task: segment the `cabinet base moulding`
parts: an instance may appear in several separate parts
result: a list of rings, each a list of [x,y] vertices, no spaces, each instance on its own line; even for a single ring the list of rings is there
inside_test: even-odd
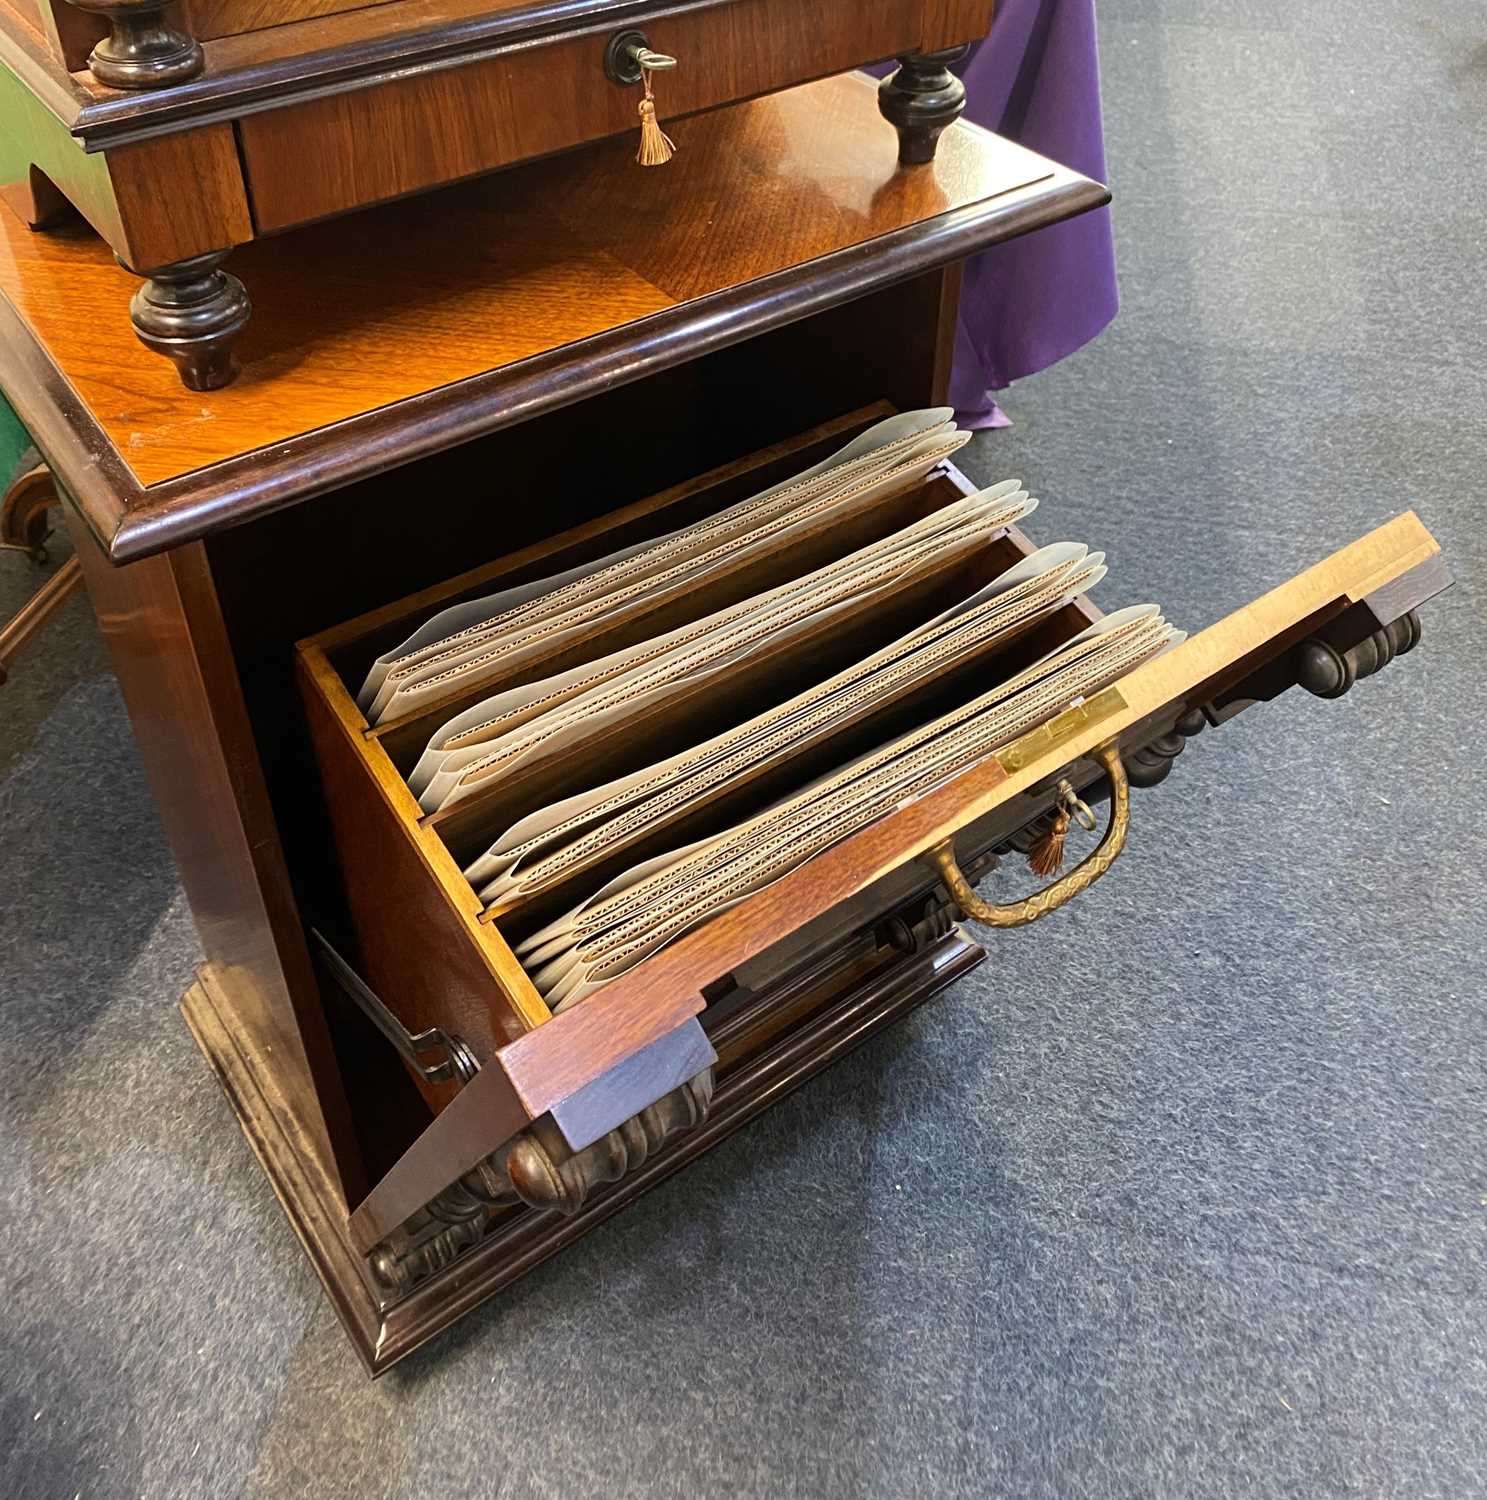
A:
[[[843,993],[828,972],[820,975],[821,1005],[795,991],[788,1008],[802,1018],[760,1051],[721,1073],[707,1118],[620,1181],[594,1193],[577,1214],[522,1212],[493,1224],[483,1239],[400,1298],[387,1293],[349,1239],[347,1208],[332,1180],[307,1149],[308,1138],[289,1110],[267,1057],[248,1047],[230,990],[208,964],[180,1002],[188,1026],[215,1073],[277,1197],[369,1373],[378,1376],[462,1316],[703,1153],[803,1082],[951,984],[982,961],[986,952],[958,926],[949,922],[907,954],[885,946],[880,967]]]

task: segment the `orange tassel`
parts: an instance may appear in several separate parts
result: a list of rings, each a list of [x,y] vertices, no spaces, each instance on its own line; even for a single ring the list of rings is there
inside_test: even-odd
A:
[[[661,127],[657,116],[649,69],[642,69],[645,96],[639,106],[641,125],[640,142],[636,160],[643,166],[658,166],[670,162],[677,148]]]
[[[1070,812],[1060,807],[1049,830],[1037,838],[1029,847],[1027,854],[1027,862],[1033,873],[1044,878],[1057,874],[1063,863],[1065,843],[1071,820]]]

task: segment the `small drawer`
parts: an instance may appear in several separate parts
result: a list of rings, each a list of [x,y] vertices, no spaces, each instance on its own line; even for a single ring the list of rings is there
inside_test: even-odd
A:
[[[265,233],[444,184],[637,128],[640,89],[611,82],[605,72],[606,45],[620,31],[640,30],[652,48],[678,58],[678,67],[657,78],[657,102],[663,120],[765,94],[885,58],[974,40],[988,32],[991,0],[814,0],[730,0],[639,15],[620,26],[568,34],[469,63],[250,115],[237,125],[257,231]],[[892,160],[892,131],[884,125],[887,159]]]
[[[872,945],[916,942],[903,914],[954,906],[990,926],[1024,926],[1091,890],[1114,863],[1132,815],[1128,788],[1158,783],[1185,739],[1297,684],[1333,697],[1416,643],[1415,607],[1450,583],[1434,540],[1412,513],[1396,518],[939,786],[698,926],[563,1014],[552,1016],[512,948],[538,918],[522,906],[486,908],[464,875],[466,804],[426,815],[403,779],[432,729],[465,704],[456,697],[372,729],[353,697],[371,661],[444,605],[559,572],[708,515],[821,459],[890,410],[884,404],[851,415],[301,643],[297,666],[344,882],[356,967],[410,1033],[436,1028],[457,1040],[478,1067],[473,1082],[417,1079],[437,1120],[361,1210],[358,1229],[369,1247],[411,1210],[406,1182],[451,1181],[516,1130],[615,1078],[683,1028],[700,1040],[695,1018],[717,1038],[721,1074],[771,1045],[802,1017],[756,1005],[742,1028],[733,1024],[744,997],[788,993],[792,975],[819,962],[850,933],[862,934],[853,963],[872,964]],[[1016,908],[985,908],[966,876],[987,853],[1026,839],[1048,816],[1061,786],[1112,806],[1100,846],[1077,868]],[[1083,598],[1041,623],[1019,646],[1033,660],[1082,631],[1101,612]],[[620,775],[692,743],[694,723],[651,720]],[[914,492],[913,504],[927,511],[956,501],[975,488],[946,463]],[[572,789],[544,787],[525,795],[496,784],[481,793],[517,817]],[[991,577],[1035,547],[1014,527],[987,548]],[[989,579],[946,579],[957,599]],[[631,1081],[629,1099],[656,1099]],[[677,1093],[668,1109],[694,1108]]]

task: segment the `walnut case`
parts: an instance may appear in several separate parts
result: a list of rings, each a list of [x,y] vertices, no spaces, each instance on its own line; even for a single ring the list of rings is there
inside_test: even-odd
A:
[[[423,202],[324,227],[312,257],[283,240],[258,318],[271,331],[234,388],[203,394],[191,421],[177,421],[175,377],[106,312],[122,275],[101,244],[47,240],[0,216],[0,380],[69,498],[71,528],[206,953],[182,1008],[360,1355],[377,1374],[984,958],[962,911],[1003,926],[1097,894],[1117,840],[1025,908],[982,908],[972,886],[979,869],[1039,831],[1061,778],[1141,832],[1126,789],[1157,786],[1188,739],[1295,685],[1334,696],[1416,643],[1418,605],[1448,582],[1434,541],[1412,514],[1356,540],[1082,704],[698,927],[573,1009],[551,1017],[507,942],[521,911],[487,912],[460,873],[460,814],[423,816],[399,774],[417,726],[370,730],[352,697],[368,662],[441,603],[560,567],[724,505],[823,456],[884,412],[941,404],[947,387],[961,256],[1105,201],[1100,186],[962,123],[947,129],[935,163],[907,170],[867,142],[877,125],[873,90],[843,78],[707,116],[715,150],[616,186],[606,148],[564,177],[564,212],[586,222],[586,237],[513,252],[510,201],[535,202],[555,169],[546,163],[452,195],[442,220]],[[419,309],[389,304],[379,245],[426,246],[430,236],[459,244],[434,299]],[[725,202],[736,229],[700,261],[685,238],[704,206]],[[968,482],[949,464],[926,479],[912,503],[931,508],[965,493]],[[328,246],[343,275],[333,306],[305,297]],[[1077,633],[1094,611],[1080,603],[1041,628],[1040,647]],[[81,319],[48,296],[61,277],[76,285]],[[1014,530],[996,545],[1007,562],[1034,544]],[[311,931],[325,934],[353,972],[325,958]],[[391,1018],[356,994],[367,981]]]

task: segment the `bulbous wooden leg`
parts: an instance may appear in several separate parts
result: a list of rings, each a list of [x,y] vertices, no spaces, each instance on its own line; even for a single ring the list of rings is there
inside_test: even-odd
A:
[[[147,278],[131,299],[130,316],[137,335],[147,347],[174,360],[184,386],[194,390],[213,390],[229,384],[237,373],[231,346],[247,321],[252,307],[241,281],[219,268],[229,252],[221,251],[195,257],[143,273]]]
[[[969,48],[964,46],[936,52],[912,54],[899,59],[899,69],[879,85],[879,111],[897,129],[900,141],[899,162],[909,165],[929,163],[934,160],[940,134],[963,113],[967,97],[963,83],[950,70],[949,65],[965,56]]]
[[[76,8],[106,17],[111,27],[110,34],[95,46],[88,60],[90,72],[102,83],[121,89],[143,89],[169,85],[195,76],[203,66],[203,51],[198,42],[165,21],[166,0],[69,0]]]
[[[493,1209],[520,1201],[533,1209],[573,1215],[602,1187],[636,1171],[676,1137],[703,1123],[708,1117],[714,1090],[714,1073],[710,1067],[578,1153],[571,1151],[552,1117],[546,1115],[437,1196],[369,1254],[369,1261],[376,1279],[390,1292],[402,1297],[482,1241]]]
[[[1297,648],[1292,658],[1297,682],[1310,693],[1323,698],[1336,698],[1345,695],[1358,680],[1381,670],[1397,656],[1407,654],[1415,648],[1421,637],[1421,623],[1417,612],[1412,610],[1343,652],[1324,639],[1311,636]]]
[[[578,1153],[569,1149],[556,1125],[546,1116],[516,1138],[506,1153],[505,1174],[516,1194],[530,1207],[572,1215],[580,1210],[597,1189],[638,1169],[672,1139],[706,1120],[713,1096],[714,1076],[710,1067]]]

